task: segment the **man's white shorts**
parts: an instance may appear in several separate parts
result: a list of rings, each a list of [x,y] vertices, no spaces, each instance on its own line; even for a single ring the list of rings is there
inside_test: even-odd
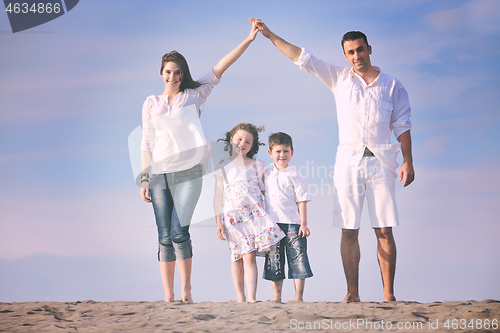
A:
[[[366,196],[369,214],[372,228],[399,226],[398,216],[395,198],[395,175],[390,170],[383,166],[379,160],[374,157],[363,157],[359,166],[355,167],[344,165],[335,165],[334,172],[334,185],[336,192],[334,196],[334,226],[347,229],[359,229],[364,199]]]

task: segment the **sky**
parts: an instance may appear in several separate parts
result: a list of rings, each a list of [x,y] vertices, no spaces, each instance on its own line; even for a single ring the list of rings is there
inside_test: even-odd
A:
[[[161,55],[175,49],[187,58],[193,78],[201,78],[225,55],[245,39],[251,29],[248,17],[260,17],[277,35],[334,65],[346,65],[339,40],[349,30],[363,30],[372,46],[371,62],[384,72],[399,79],[408,91],[412,110],[412,130],[415,182],[405,189],[399,182],[396,189],[400,224],[394,231],[398,252],[395,293],[398,300],[425,302],[500,299],[500,177],[499,84],[500,64],[500,4],[497,0],[339,1],[323,0],[301,1],[188,1],[91,0],[79,2],[71,11],[50,22],[22,32],[12,33],[6,12],[0,15],[0,302],[93,300],[98,301],[156,301],[164,298],[157,260],[157,236],[152,207],[141,199],[133,175],[134,154],[129,155],[129,137],[141,123],[141,107],[147,96],[164,92],[159,70]],[[276,131],[288,132],[294,140],[295,153],[292,161],[308,179],[314,199],[308,205],[309,228],[308,251],[314,277],[306,281],[304,301],[341,301],[347,291],[340,256],[340,230],[332,227],[332,172],[338,138],[334,96],[317,78],[302,71],[260,34],[246,52],[227,71],[204,105],[201,120],[206,135],[212,143],[241,121],[266,126],[261,139]],[[227,243],[218,240],[211,210],[212,176],[207,174],[191,230],[194,249],[192,282],[194,302],[235,300]],[[377,262],[375,237],[365,213],[361,225],[360,297],[362,301],[383,301],[382,286]],[[272,299],[271,284],[259,277],[257,298],[262,301]],[[293,282],[285,281],[283,300],[293,300]],[[267,163],[271,161],[264,146],[257,156]],[[176,275],[176,298],[180,297],[180,279]],[[259,276],[265,263],[258,258]]]

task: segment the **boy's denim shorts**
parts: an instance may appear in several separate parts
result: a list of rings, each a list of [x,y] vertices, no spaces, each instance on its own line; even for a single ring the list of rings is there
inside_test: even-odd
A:
[[[265,280],[277,281],[285,279],[284,267],[285,263],[285,253],[286,253],[288,268],[288,279],[305,279],[313,276],[310,266],[307,254],[307,241],[306,237],[298,236],[300,225],[298,224],[290,224],[278,223],[278,226],[282,229],[286,236],[277,244],[271,247],[270,251],[266,255],[263,277]]]

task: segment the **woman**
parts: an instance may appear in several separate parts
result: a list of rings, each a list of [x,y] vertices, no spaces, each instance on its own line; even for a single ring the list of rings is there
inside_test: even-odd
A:
[[[141,144],[141,163],[142,169],[140,194],[144,201],[152,202],[158,231],[159,246],[158,257],[166,302],[174,302],[174,283],[175,261],[178,263],[181,279],[181,301],[192,304],[191,289],[192,248],[189,232],[189,225],[195,207],[201,192],[202,163],[206,156],[206,143],[199,119],[199,109],[220,79],[222,75],[243,53],[255,38],[258,30],[253,22],[250,34],[244,41],[228,54],[205,76],[197,81],[192,80],[187,63],[183,56],[175,51],[163,55],[160,72],[165,85],[164,92],[158,96],[149,96],[144,103],[142,112],[143,122],[143,136]]]

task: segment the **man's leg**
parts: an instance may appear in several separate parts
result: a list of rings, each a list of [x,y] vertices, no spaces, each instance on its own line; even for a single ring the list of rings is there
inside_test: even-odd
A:
[[[392,231],[392,227],[387,227],[383,228],[374,228],[377,238],[377,252],[378,260],[381,272],[384,291],[384,301],[396,301],[394,294],[394,282],[396,263],[396,246]]]
[[[358,302],[360,301],[358,288],[359,274],[360,251],[358,239],[359,229],[342,229],[341,248],[341,255],[347,283],[347,294],[342,303]]]

